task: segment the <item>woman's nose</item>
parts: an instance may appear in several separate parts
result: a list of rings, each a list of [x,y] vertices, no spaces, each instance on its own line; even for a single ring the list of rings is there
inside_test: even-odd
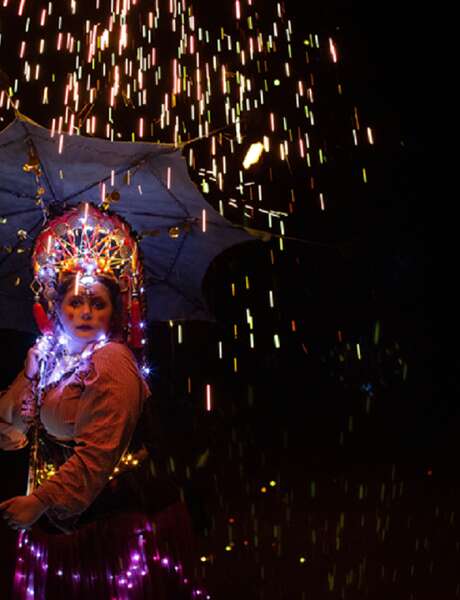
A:
[[[91,318],[92,314],[92,308],[90,304],[89,303],[85,303],[82,307],[82,312],[81,316],[84,320],[85,319]]]

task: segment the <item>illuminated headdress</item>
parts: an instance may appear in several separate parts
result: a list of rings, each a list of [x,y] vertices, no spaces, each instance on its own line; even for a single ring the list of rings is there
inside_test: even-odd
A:
[[[123,325],[126,341],[134,348],[141,348],[143,343],[142,303],[143,295],[143,275],[137,242],[128,224],[116,215],[105,212],[88,203],[82,203],[50,221],[36,239],[32,254],[32,264],[34,277],[31,288],[35,295],[34,316],[41,333],[51,333],[53,329],[52,315],[58,286],[66,277],[75,276],[75,287],[85,288],[101,278],[111,279],[118,284],[123,302]]]

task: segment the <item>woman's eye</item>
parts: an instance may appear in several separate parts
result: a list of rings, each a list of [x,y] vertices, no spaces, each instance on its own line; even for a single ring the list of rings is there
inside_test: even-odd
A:
[[[106,306],[104,302],[97,301],[92,304],[99,310],[102,310]]]
[[[78,299],[75,299],[71,300],[70,303],[69,303],[71,307],[76,307],[80,305],[81,303],[82,302]]]

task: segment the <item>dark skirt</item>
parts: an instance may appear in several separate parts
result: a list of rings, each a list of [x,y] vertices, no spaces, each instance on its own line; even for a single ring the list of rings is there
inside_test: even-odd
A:
[[[186,600],[209,597],[197,583],[193,533],[186,505],[179,502],[151,516],[134,512],[118,512],[90,522],[70,534],[51,533],[35,526],[31,531],[18,533],[16,568],[13,587],[13,600],[81,600],[87,598],[93,600]]]
[[[182,500],[180,490],[170,477],[158,475],[150,455],[146,456],[137,468],[125,471],[110,481],[88,510],[76,518],[62,520],[50,509],[29,531],[18,534],[16,566],[13,585],[13,600],[23,600],[177,600],[204,599],[209,597],[198,583],[198,572],[192,524],[186,505]],[[41,436],[41,460],[62,464],[74,450],[53,442],[48,436]]]

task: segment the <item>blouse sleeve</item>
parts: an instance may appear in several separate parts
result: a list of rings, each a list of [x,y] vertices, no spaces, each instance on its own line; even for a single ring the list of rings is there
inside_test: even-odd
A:
[[[94,370],[84,381],[85,385],[80,397],[75,422],[74,453],[59,469],[56,474],[41,485],[33,493],[43,504],[57,512],[60,518],[68,518],[82,513],[94,500],[104,487],[122,455],[127,448],[142,410],[143,402],[146,395],[146,385],[139,373],[137,366],[131,353],[127,347],[118,343],[112,342],[95,352],[92,358]]]
[[[21,409],[24,398],[28,395],[33,394],[31,382],[25,376],[23,371],[21,371],[9,388],[5,391],[0,393],[0,449],[7,450],[17,450],[26,446],[28,442],[26,435],[25,435],[29,427],[21,418]]]

